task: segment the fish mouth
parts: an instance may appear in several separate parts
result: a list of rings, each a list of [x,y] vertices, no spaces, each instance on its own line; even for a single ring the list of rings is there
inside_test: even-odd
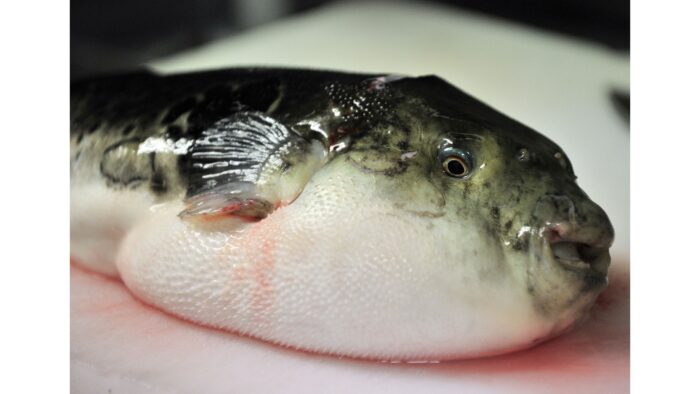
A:
[[[591,240],[584,237],[578,237],[574,234],[568,234],[564,237],[561,232],[551,228],[544,232],[552,259],[556,261],[562,268],[573,271],[603,276],[607,275],[608,268],[611,260],[609,250],[611,240]]]
[[[610,259],[609,248],[591,245],[583,242],[561,240],[548,243],[553,257],[562,267],[573,270],[598,273],[604,275],[606,274],[610,263]]]

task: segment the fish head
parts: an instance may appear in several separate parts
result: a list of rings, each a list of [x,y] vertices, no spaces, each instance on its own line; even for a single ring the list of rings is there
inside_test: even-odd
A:
[[[570,162],[562,149],[545,137],[528,130],[501,128],[483,124],[479,129],[449,131],[432,144],[433,167],[432,182],[445,194],[445,211],[450,211],[463,222],[462,231],[475,231],[490,240],[486,244],[496,247],[511,271],[520,273],[534,308],[544,317],[563,321],[567,326],[587,309],[607,284],[607,273],[610,262],[609,250],[614,236],[613,228],[606,214],[578,185]],[[441,122],[443,127],[452,130],[461,122]],[[461,231],[456,223],[454,232]]]
[[[496,111],[437,77],[406,78],[392,83],[401,99],[395,110],[397,117],[359,139],[347,153],[346,161],[366,175],[371,174],[374,188],[366,188],[366,197],[391,201],[397,212],[416,222],[427,223],[436,253],[426,263],[438,270],[442,261],[452,275],[458,271],[472,292],[484,292],[480,298],[463,299],[472,308],[474,303],[486,302],[479,310],[500,323],[509,324],[508,316],[512,307],[528,310],[528,317],[521,320],[523,332],[532,329],[529,341],[535,343],[565,330],[581,319],[607,284],[607,275],[614,232],[607,214],[578,186],[571,162],[559,146],[546,137]],[[513,313],[510,324],[519,325]]]

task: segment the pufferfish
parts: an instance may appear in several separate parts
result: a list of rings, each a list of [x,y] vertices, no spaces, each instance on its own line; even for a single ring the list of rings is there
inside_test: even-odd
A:
[[[450,360],[499,354],[526,348],[565,331],[584,316],[606,285],[614,230],[605,212],[578,187],[571,163],[561,148],[544,136],[493,109],[436,76],[417,77],[287,69],[247,68],[164,75],[143,71],[76,82],[71,85],[71,257],[78,265],[121,279],[135,297],[148,304],[189,321],[297,349],[334,355],[379,360]]]

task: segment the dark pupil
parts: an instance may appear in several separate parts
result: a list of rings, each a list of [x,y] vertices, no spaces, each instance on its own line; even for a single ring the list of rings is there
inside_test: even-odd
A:
[[[453,159],[448,162],[447,167],[448,171],[452,174],[457,175],[462,175],[465,171],[464,165],[458,160]]]

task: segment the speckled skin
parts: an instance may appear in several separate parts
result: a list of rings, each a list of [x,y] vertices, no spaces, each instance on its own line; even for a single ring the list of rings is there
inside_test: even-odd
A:
[[[97,182],[114,191],[126,191],[148,194],[154,203],[184,200],[237,180],[236,175],[220,178],[215,185],[204,181],[208,173],[193,156],[192,149],[168,149],[139,155],[139,148],[148,137],[159,136],[171,141],[196,141],[214,124],[235,114],[253,111],[267,115],[292,131],[297,141],[289,151],[274,154],[285,164],[275,170],[282,180],[289,168],[302,162],[312,141],[320,141],[327,151],[324,167],[352,168],[374,180],[379,198],[402,216],[418,218],[426,232],[435,226],[459,230],[463,225],[486,241],[490,263],[478,266],[478,280],[497,284],[503,277],[521,277],[532,309],[544,319],[553,320],[547,332],[527,343],[509,347],[525,347],[567,328],[583,314],[607,283],[608,250],[614,234],[606,214],[577,186],[572,166],[562,150],[546,137],[496,111],[435,76],[411,78],[280,69],[240,69],[167,76],[142,73],[84,82],[71,87],[71,143],[72,183]],[[386,351],[377,353],[320,347],[250,332],[249,334],[296,347],[364,357],[414,358],[424,356],[453,358],[508,351],[497,347],[459,351],[454,354]],[[446,175],[438,157],[445,144],[467,151],[473,159],[473,169],[464,179]],[[542,263],[555,260],[550,244],[563,240],[585,246],[586,267]],[[480,258],[478,248],[466,260]]]
[[[139,144],[149,137],[158,136],[174,140],[182,139],[195,140],[208,128],[221,119],[245,111],[257,111],[266,113],[291,128],[307,140],[320,139],[329,148],[346,133],[356,133],[385,120],[381,118],[389,112],[386,97],[391,94],[372,90],[370,83],[374,76],[313,71],[273,69],[235,69],[163,77],[147,72],[142,72],[75,83],[71,90],[71,155],[74,163],[81,162],[76,168],[94,167],[97,161],[101,174],[112,187],[121,188],[149,187],[154,194],[174,197],[187,188],[190,195],[196,193],[197,175],[188,154],[154,153],[142,158],[135,154]],[[325,136],[310,127],[310,120],[318,120]],[[359,97],[367,98],[367,103],[353,104],[352,100]],[[343,112],[337,115],[331,109],[338,109]]]

